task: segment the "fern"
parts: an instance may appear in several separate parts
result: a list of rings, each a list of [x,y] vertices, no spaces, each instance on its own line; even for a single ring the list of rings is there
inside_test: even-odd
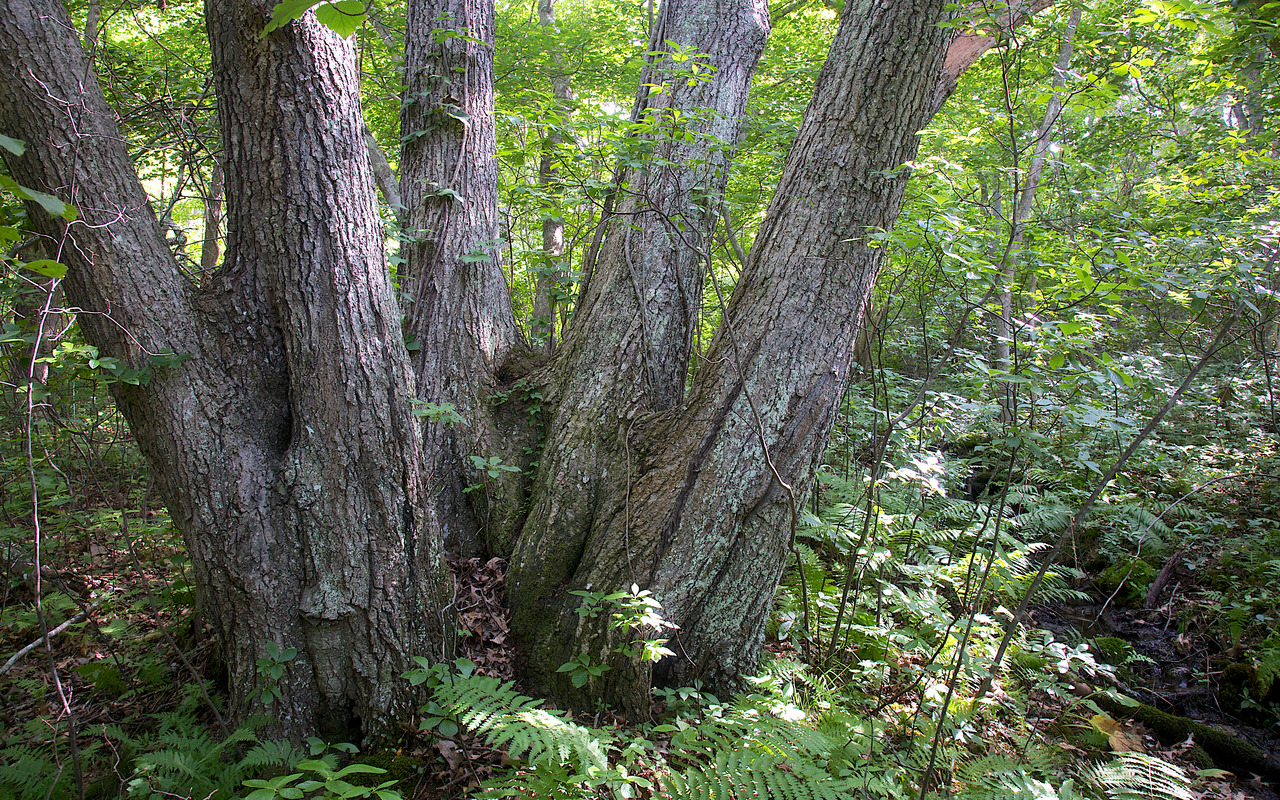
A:
[[[673,772],[663,777],[663,787],[673,800],[731,800],[744,797],[793,798],[819,800],[842,800],[856,785],[848,781],[835,781],[819,769],[808,765],[796,765],[783,758],[767,753],[717,750],[711,759],[683,772]]]
[[[937,523],[941,526],[956,528],[966,528],[973,523],[978,515],[977,505],[970,501],[962,499],[946,498],[938,498],[935,502],[934,511]]]
[[[1179,768],[1144,753],[1127,752],[1120,754],[1109,763],[1092,767],[1081,776],[1084,783],[1110,800],[1192,800],[1195,796],[1191,791],[1189,779]]]
[[[61,765],[50,760],[47,751],[24,745],[11,745],[3,749],[3,757],[0,761],[0,796],[13,798],[17,800],[45,800],[49,798],[70,798],[73,793],[74,776],[68,763]]]
[[[1021,765],[1011,761],[1001,772],[965,776],[961,781],[962,788],[954,795],[962,800],[1010,800],[1014,798],[1024,798],[1028,800],[1074,800],[1080,796],[1075,793],[1073,782],[1069,780],[1056,787],[1049,782],[1036,778]]]
[[[607,786],[626,796],[636,783],[649,788],[648,781],[631,774],[627,768],[639,762],[652,766],[665,797],[705,800],[728,800],[750,796],[803,800],[843,800],[855,786],[845,775],[864,742],[852,718],[824,717],[821,727],[781,719],[770,713],[761,697],[727,706],[712,705],[703,721],[656,729],[673,735],[664,753],[641,737],[620,748],[613,734],[574,723],[561,713],[540,708],[541,702],[518,693],[511,685],[486,676],[454,677],[434,690],[435,700],[494,747],[505,747],[512,758],[523,757],[528,764],[517,773],[486,783],[481,790],[484,797],[595,797],[600,786]]]
[[[289,765],[293,765],[302,759],[305,755],[287,741],[269,741],[260,742],[250,749],[240,763],[243,767],[251,769]]]
[[[821,729],[806,724],[780,719],[764,711],[755,699],[742,700],[722,716],[714,716],[672,737],[668,762],[671,771],[663,775],[662,782],[670,797],[697,800],[749,797],[803,798],[817,800],[844,798],[854,787],[854,783],[834,773],[853,758],[844,749],[854,741],[847,718],[827,718]]]
[[[217,739],[191,716],[181,712],[154,715],[159,723],[159,731],[150,735],[131,736],[118,727],[108,727],[107,732],[124,754],[133,754],[133,772],[127,781],[129,795],[150,796],[156,793],[204,797],[216,792],[217,796],[230,797],[235,795],[243,780],[262,767],[291,765],[299,756],[288,744],[259,742],[254,732],[265,720],[253,719],[223,739]],[[227,756],[235,751],[240,744],[255,744],[244,757],[238,760],[228,760]]]
[[[567,719],[563,713],[541,709],[541,701],[519,694],[510,683],[503,683],[493,677],[473,676],[467,678],[455,677],[435,689],[435,699],[441,706],[457,716],[466,727],[486,738],[492,746],[506,748],[512,758],[525,757],[531,764],[575,762],[589,774],[600,773],[608,768],[607,750],[614,740],[608,733],[579,725]]]
[[[1266,694],[1280,677],[1280,634],[1273,634],[1260,645],[1255,655],[1257,663],[1257,680],[1262,693]]]
[[[1048,750],[1032,746],[1021,760],[998,754],[986,756],[961,766],[956,773],[956,796],[965,800],[1003,800],[1007,798],[1034,798],[1038,800],[1065,800],[1079,798],[1072,781],[1060,782],[1054,778],[1054,757]],[[1060,784],[1056,789],[1054,783]]]

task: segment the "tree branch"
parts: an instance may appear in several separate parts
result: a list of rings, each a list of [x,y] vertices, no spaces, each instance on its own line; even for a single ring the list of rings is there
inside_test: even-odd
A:
[[[934,97],[933,114],[938,111],[955,90],[961,75],[989,50],[1037,13],[1055,4],[1058,0],[1013,0],[1004,14],[990,21],[990,26],[975,26],[956,35],[949,46]],[[980,19],[983,12],[983,3],[971,7],[968,17]]]

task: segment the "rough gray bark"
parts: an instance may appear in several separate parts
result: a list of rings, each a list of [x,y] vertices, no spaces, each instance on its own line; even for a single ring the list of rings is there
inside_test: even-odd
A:
[[[531,494],[530,512],[512,558],[509,585],[517,623],[530,643],[541,641],[546,604],[574,572],[600,513],[613,514],[627,493],[627,436],[638,414],[674,408],[683,398],[703,284],[705,249],[717,219],[733,147],[738,139],[750,81],[769,30],[764,0],[673,0],[661,6],[632,117],[637,129],[630,141],[651,160],[649,169],[622,169],[613,215],[590,279],[580,296],[568,335],[561,344],[547,391],[554,404]],[[699,54],[696,71],[667,52],[677,48]],[[553,670],[568,658],[560,658],[545,668]],[[548,652],[532,661],[559,658]],[[632,584],[630,578],[609,588]]]
[[[33,219],[69,268],[64,285],[88,341],[132,367],[146,367],[149,356],[169,351],[190,356],[180,367],[156,367],[146,387],[116,384],[112,391],[153,468],[160,490],[189,548],[199,586],[227,666],[235,717],[266,711],[274,720],[271,733],[298,739],[311,733],[376,736],[409,710],[413,697],[400,675],[415,654],[439,657],[452,628],[435,614],[449,602],[437,533],[424,500],[420,446],[409,404],[412,381],[384,263],[361,127],[354,47],[308,17],[262,38],[270,3],[212,0],[207,10],[226,159],[227,247],[223,266],[196,290],[182,279],[64,9],[51,0],[5,0],[0,35],[0,127],[30,144],[25,156],[5,159],[16,179],[48,189],[78,206],[82,220],[69,225],[32,208]],[[262,704],[256,665],[270,643],[299,651],[286,668],[278,700]]]
[[[387,159],[371,130],[365,124],[362,131],[365,141],[376,186],[392,212],[399,216],[403,210],[403,202],[400,195],[398,180]]]
[[[203,237],[201,249],[200,266],[202,273],[209,273],[218,265],[221,254],[220,242],[223,212],[224,190],[222,165],[219,159],[213,165],[204,204],[204,214]]]
[[[535,489],[535,506],[511,565],[512,621],[529,650],[533,679],[569,692],[549,670],[582,652],[611,662],[596,692],[639,709],[648,677],[644,665],[609,652],[619,640],[604,630],[608,615],[580,621],[570,590],[613,590],[635,582],[652,590],[680,629],[672,641],[678,655],[659,664],[657,679],[685,684],[697,677],[715,687],[730,685],[757,662],[765,622],[793,531],[794,498],[812,478],[848,377],[856,335],[884,251],[868,246],[865,231],[892,227],[903,194],[905,169],[919,145],[916,133],[929,120],[949,35],[936,25],[943,17],[944,0],[906,4],[882,1],[849,3],[775,195],[728,309],[687,400],[651,343],[675,343],[682,298],[672,301],[678,282],[668,277],[664,295],[647,296],[646,313],[664,307],[665,316],[645,330],[640,322],[654,318],[625,307],[630,268],[651,281],[655,268],[621,252],[612,277],[603,257],[561,358],[572,358],[582,329],[617,341],[607,362],[594,367],[612,378],[598,393],[638,385],[594,415],[596,438],[615,437],[614,451],[622,454],[592,473],[571,456],[588,448],[586,438],[551,439]],[[587,535],[566,541],[562,514],[566,493],[594,495]],[[595,315],[636,331],[627,339],[586,323]],[[589,395],[565,393],[579,407]],[[621,224],[613,235],[626,241],[629,231]]]
[[[306,17],[262,38],[271,0],[210,0],[208,14],[226,155],[227,251],[222,267],[197,289],[182,280],[62,9],[52,0],[0,0],[0,128],[33,143],[28,155],[9,163],[19,181],[52,189],[81,206],[87,225],[40,219],[71,268],[65,284],[90,341],[133,366],[166,349],[192,356],[179,368],[158,368],[147,387],[118,386],[116,393],[186,538],[229,665],[237,713],[248,712],[267,642],[299,649],[271,709],[281,734],[383,728],[410,704],[409,687],[397,677],[411,655],[441,653],[451,630],[439,557],[441,529],[459,550],[506,552],[519,532],[510,579],[515,621],[533,681],[562,690],[554,669],[581,652],[614,666],[588,694],[639,709],[647,705],[648,666],[609,652],[630,633],[606,634],[607,615],[580,621],[573,589],[612,591],[635,582],[653,590],[680,629],[658,679],[728,687],[756,664],[767,614],[793,531],[795,501],[813,475],[847,379],[856,333],[883,252],[865,245],[865,231],[893,225],[919,130],[931,116],[947,45],[942,0],[850,2],[772,204],[707,357],[684,396],[706,256],[749,79],[768,27],[762,0],[671,0],[654,26],[651,51],[681,45],[719,67],[704,81],[668,57],[652,58],[644,82],[668,84],[661,94],[640,93],[634,145],[652,168],[624,175],[603,247],[565,346],[545,367],[527,359],[498,262],[492,103],[492,6],[479,0],[410,0],[402,192],[415,241],[407,246],[408,334],[420,344],[413,361],[421,399],[454,405],[467,425],[417,424],[408,411],[413,386],[381,253],[351,47]],[[496,455],[527,470],[491,484],[467,462]]]
[[[523,496],[521,481],[513,473],[491,482],[468,462],[470,456],[502,458],[507,464],[519,463],[526,440],[524,428],[500,427],[493,412],[494,398],[500,398],[499,371],[523,346],[500,263],[493,77],[494,7],[483,0],[417,0],[408,4],[406,27],[406,92],[402,123],[401,187],[409,236],[402,286],[410,298],[408,331],[420,348],[413,358],[421,400],[454,406],[466,423],[457,427],[431,422],[425,428],[428,458],[440,468],[432,473],[434,500],[450,548],[469,555],[504,548],[483,538],[516,513]],[[486,487],[470,496],[464,490],[475,483]]]

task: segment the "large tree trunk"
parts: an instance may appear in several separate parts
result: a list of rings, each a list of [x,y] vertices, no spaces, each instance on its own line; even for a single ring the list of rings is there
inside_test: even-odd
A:
[[[433,500],[450,548],[469,556],[501,548],[484,538],[492,532],[510,528],[524,497],[522,480],[508,472],[493,482],[468,459],[500,457],[506,464],[528,463],[524,448],[533,444],[521,420],[502,424],[494,410],[503,366],[524,348],[500,264],[493,74],[494,6],[484,0],[412,0],[408,5],[406,28],[406,92],[402,122],[401,193],[405,204],[409,237],[402,285],[411,302],[408,329],[418,348],[414,360],[420,399],[437,404],[451,404],[465,422],[453,425],[430,421],[425,429],[432,484]],[[477,483],[484,488],[471,494],[466,490]]]
[[[756,664],[765,620],[794,530],[796,501],[812,478],[847,380],[855,337],[883,251],[867,246],[867,231],[889,228],[896,217],[916,139],[952,75],[944,70],[943,0],[850,2],[774,199],[710,349],[685,397],[706,258],[750,79],[768,28],[764,0],[669,0],[652,34],[652,61],[636,104],[634,146],[651,168],[624,172],[603,247],[565,344],[545,367],[527,355],[498,262],[492,90],[493,5],[483,0],[410,0],[408,13],[402,190],[412,241],[402,280],[420,398],[454,406],[466,423],[418,425],[410,410],[414,384],[381,248],[352,47],[307,16],[263,37],[271,0],[209,0],[207,12],[225,153],[227,250],[221,267],[196,288],[184,282],[65,14],[55,0],[0,0],[0,129],[30,142],[26,156],[5,159],[19,182],[54,191],[79,206],[84,222],[68,224],[31,209],[50,245],[71,267],[64,285],[87,338],[106,354],[151,372],[146,386],[115,385],[115,393],[184,536],[227,663],[235,712],[269,711],[279,735],[379,733],[411,708],[411,689],[399,677],[414,655],[447,655],[450,602],[440,556],[442,534],[460,551],[514,552],[510,583],[516,629],[534,682],[572,694],[554,670],[583,652],[613,667],[585,698],[645,708],[650,665],[612,651],[635,633],[604,630],[610,614],[580,620],[573,590],[610,591],[636,583],[653,590],[680,629],[658,678],[728,687]],[[256,668],[269,646],[298,649],[278,687],[262,683]],[[491,482],[470,457],[521,466]],[[147,365],[166,350],[189,357],[179,366]]]
[[[943,18],[943,0],[906,4],[885,1],[848,4],[776,193],[724,318],[687,400],[681,402],[687,351],[684,304],[694,296],[688,276],[620,246],[613,266],[603,257],[565,347],[565,359],[604,340],[610,357],[594,369],[609,380],[560,395],[569,418],[551,439],[535,489],[535,507],[511,565],[515,628],[528,648],[533,679],[568,693],[552,670],[582,652],[612,665],[594,691],[638,710],[646,703],[647,665],[612,651],[633,632],[605,631],[609,614],[581,620],[573,590],[611,591],[635,582],[652,590],[679,629],[673,641],[677,655],[658,664],[658,679],[685,684],[697,677],[717,688],[731,685],[757,662],[765,621],[794,530],[795,503],[813,476],[846,384],[855,338],[884,251],[868,245],[866,232],[893,226],[918,136],[930,117],[949,35],[936,25]],[[691,233],[658,227],[647,244],[658,252],[678,235],[696,235],[698,218],[682,207]],[[575,413],[585,405],[595,443],[573,430]],[[640,233],[622,225],[612,236],[626,244]],[[589,512],[573,512],[582,494],[591,497]],[[714,22],[720,30],[733,30],[732,17]]]
[[[33,219],[70,268],[64,284],[86,337],[103,352],[140,369],[164,351],[190,356],[181,366],[153,366],[146,386],[114,385],[114,395],[135,433],[191,554],[201,592],[225,659],[235,717],[266,711],[274,720],[271,733],[298,739],[317,731],[342,736],[380,734],[411,709],[412,695],[400,675],[415,655],[441,656],[452,628],[435,613],[449,602],[437,531],[424,500],[420,445],[410,407],[412,380],[385,266],[361,127],[354,48],[309,17],[262,37],[271,3],[212,0],[207,11],[226,156],[227,246],[223,267],[198,289],[184,283],[63,8],[50,0],[5,0],[0,35],[0,127],[31,144],[25,156],[5,159],[19,181],[51,189],[78,207],[82,222],[67,224],[32,208]],[[256,661],[269,656],[268,644],[297,650],[277,687],[260,681]]]
[[[654,168],[623,170],[615,212],[594,270],[576,308],[571,329],[557,355],[547,392],[553,405],[539,467],[533,483],[531,509],[513,557],[510,584],[517,623],[531,643],[540,641],[548,601],[574,573],[597,515],[622,503],[626,492],[628,435],[636,415],[675,407],[683,397],[703,281],[705,252],[725,185],[732,147],[737,141],[751,77],[767,36],[767,9],[763,0],[737,0],[726,5],[712,0],[675,0],[664,4],[650,42],[650,60],[643,73],[632,121],[644,128],[632,138],[637,150],[650,150]],[[688,72],[688,64],[659,53],[673,48],[671,43],[700,55],[698,77]],[[553,671],[568,658],[559,658],[563,643],[552,652],[541,652],[531,660]],[[663,85],[661,93],[651,93],[650,85]],[[706,81],[708,63],[716,68]]]

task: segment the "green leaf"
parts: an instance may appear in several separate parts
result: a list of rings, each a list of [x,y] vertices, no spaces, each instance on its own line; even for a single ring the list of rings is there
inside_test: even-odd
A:
[[[366,6],[359,0],[337,0],[337,2],[325,3],[316,7],[315,11],[317,20],[344,38],[348,37],[362,26],[366,17]]]
[[[78,214],[74,206],[69,205],[56,197],[21,185],[6,175],[0,175],[0,187],[6,188],[21,199],[29,200],[37,203],[48,213],[53,216],[59,216],[68,222],[77,219]]]
[[[22,155],[25,150],[25,143],[19,140],[0,134],[0,147],[15,155]]]
[[[283,0],[272,9],[271,17],[262,34],[264,36],[303,16],[305,12],[317,4],[321,0]]]
[[[355,763],[349,765],[336,773],[334,777],[342,777],[352,774],[385,774],[387,770],[374,766],[366,764]]]
[[[57,261],[49,259],[39,259],[34,261],[23,263],[25,268],[37,273],[56,280],[59,280],[65,276],[68,270],[67,266]]]

